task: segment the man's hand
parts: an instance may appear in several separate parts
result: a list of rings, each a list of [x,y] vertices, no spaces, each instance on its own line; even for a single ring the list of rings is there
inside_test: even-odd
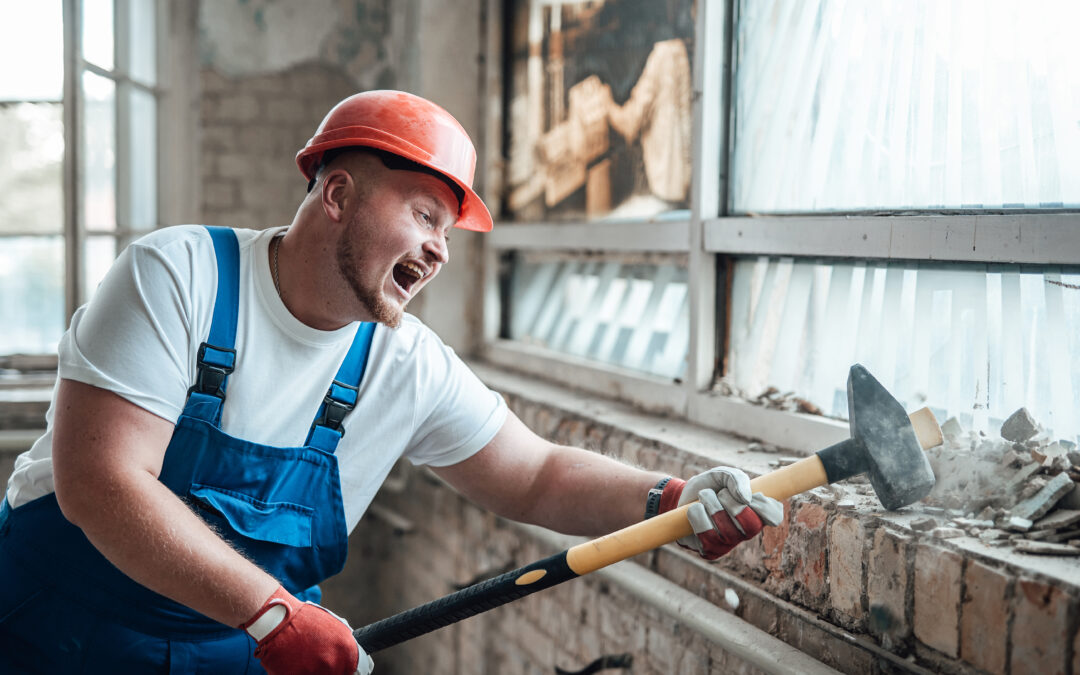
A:
[[[347,622],[321,606],[310,602],[301,602],[280,586],[252,618],[240,626],[258,642],[255,655],[269,675],[291,675],[303,673],[324,673],[338,675],[369,675],[373,669],[373,661],[358,645]]]
[[[663,489],[658,512],[664,513],[684,504],[697,500],[690,508],[687,514],[696,535],[678,539],[679,545],[698,552],[706,560],[715,560],[731,551],[736,545],[757,535],[765,524],[776,526],[783,520],[783,507],[780,502],[761,493],[751,493],[749,476],[738,469],[719,467],[696,475],[687,481],[672,478]]]

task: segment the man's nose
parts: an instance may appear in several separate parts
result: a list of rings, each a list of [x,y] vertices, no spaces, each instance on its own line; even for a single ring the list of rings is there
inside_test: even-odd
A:
[[[440,264],[447,264],[449,257],[449,253],[447,241],[441,232],[435,232],[425,243],[424,248],[425,252],[432,256],[434,260]]]

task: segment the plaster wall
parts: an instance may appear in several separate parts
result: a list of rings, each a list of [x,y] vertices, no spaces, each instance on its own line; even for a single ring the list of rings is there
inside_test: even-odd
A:
[[[200,74],[198,158],[202,221],[209,223],[257,229],[290,223],[307,187],[293,159],[334,103],[356,92],[380,88],[403,89],[428,98],[448,109],[478,142],[480,126],[480,56],[483,45],[480,1],[312,0],[304,3],[267,0],[231,0],[199,3],[198,22]],[[409,307],[428,324],[451,346],[466,353],[475,343],[467,321],[479,295],[479,236],[456,230],[451,246],[451,262]]]

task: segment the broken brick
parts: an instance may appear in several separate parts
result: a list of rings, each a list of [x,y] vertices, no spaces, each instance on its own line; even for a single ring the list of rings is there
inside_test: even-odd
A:
[[[963,568],[963,557],[955,552],[924,544],[917,548],[915,560],[914,608],[913,613],[914,634],[924,644],[951,657],[956,657],[959,651],[959,612],[961,600],[961,583]]]
[[[838,611],[855,620],[861,620],[864,614],[862,605],[863,577],[863,560],[866,543],[866,532],[858,519],[843,515],[838,515],[833,518],[830,530],[828,551],[829,561],[829,603]]]
[[[993,673],[1004,673],[1006,664],[1006,642],[1003,638],[1007,633],[1009,580],[1006,575],[975,561],[968,561],[964,574],[964,591],[962,603],[960,630],[960,655],[963,660],[983,670]]]
[[[907,637],[911,630],[907,612],[907,593],[910,577],[907,561],[907,554],[910,538],[880,527],[875,533],[867,568],[867,596],[869,611],[869,626],[871,631],[880,638],[882,645],[887,649],[897,648]]]
[[[1067,665],[1066,656],[1071,636],[1068,630],[1069,598],[1064,591],[1053,586],[1029,579],[1019,579],[1016,583],[1014,602],[1014,619],[1012,623],[1010,672],[1014,675],[1051,673],[1064,672]]]

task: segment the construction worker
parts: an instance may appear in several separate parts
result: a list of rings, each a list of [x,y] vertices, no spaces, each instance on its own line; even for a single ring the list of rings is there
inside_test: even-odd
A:
[[[126,248],[87,305],[78,310],[59,347],[59,375],[43,436],[17,460],[0,515],[0,672],[369,673],[373,666],[344,621],[320,606],[319,582],[343,569],[348,537],[395,462],[401,457],[430,468],[472,501],[501,515],[575,534],[600,535],[689,501],[702,499],[689,516],[699,536],[682,543],[713,559],[782,517],[779,503],[751,493],[745,473],[719,468],[684,481],[629,467],[592,452],[548,443],[529,431],[430,330],[403,309],[447,262],[450,228],[489,231],[492,217],[471,186],[476,156],[470,138],[451,115],[431,102],[403,92],[372,91],[349,97],[334,107],[296,158],[309,189],[290,226],[253,231],[183,225],[155,231]]]

